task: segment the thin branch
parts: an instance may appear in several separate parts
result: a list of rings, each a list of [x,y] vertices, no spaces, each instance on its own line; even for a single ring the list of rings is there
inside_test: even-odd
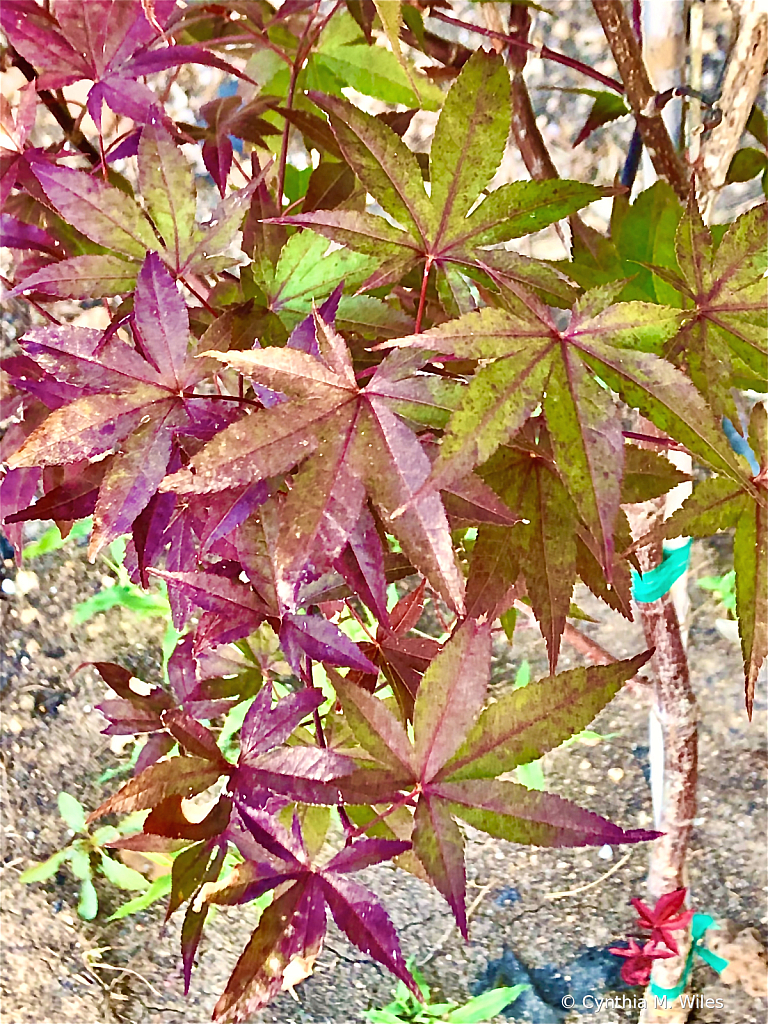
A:
[[[313,10],[298,44],[296,56],[291,68],[291,73],[285,106],[289,111],[293,105],[299,75],[307,58],[319,36],[340,5],[340,0],[335,3],[328,14],[317,25],[312,32],[314,21],[320,6],[320,0],[316,0]],[[290,130],[290,122],[286,119],[282,139],[277,178],[277,196],[278,206],[282,211],[282,205]]]
[[[508,59],[512,75],[511,103],[512,107],[512,131],[517,145],[531,178],[535,180],[554,180],[560,176],[545,142],[535,116],[524,74],[529,52],[527,40],[531,25],[530,9],[522,5],[516,5],[511,8],[509,23],[511,38],[526,42],[526,48],[510,49]],[[568,218],[573,235],[583,239],[585,246],[589,247],[588,230],[577,213]],[[563,244],[567,248],[560,224],[555,226]]]
[[[59,101],[49,90],[43,89],[37,91],[40,98],[61,128],[69,142],[88,158],[92,165],[98,165],[101,159],[98,151],[85,137],[77,127],[74,119],[66,106]],[[13,62],[30,82],[38,77],[34,67],[13,49]]]
[[[705,212],[705,220],[709,219],[717,190],[723,186],[731,160],[737,149],[754,102],[759,93],[768,53],[768,11],[761,0],[741,0],[738,6],[739,24],[738,33],[728,64],[719,105],[723,112],[722,120],[702,143],[700,157],[697,167]]]
[[[26,295],[20,296],[26,301],[50,322],[57,326],[61,326],[61,322],[50,313],[35,300]],[[0,282],[11,291],[14,286],[4,275],[0,274]]]
[[[512,131],[518,148],[531,178],[535,180],[546,180],[557,179],[559,175],[550,155],[536,120],[524,75],[524,71],[531,45],[527,40],[531,25],[530,10],[522,4],[514,7],[510,14],[510,39],[526,45],[516,51],[511,48],[508,59],[512,75]]]
[[[316,741],[319,747],[327,750],[327,741],[325,736],[319,709],[315,707],[312,712]],[[341,802],[335,806],[347,837],[347,845],[355,834],[354,827],[343,804]],[[312,660],[307,654],[302,671],[302,680],[307,688],[314,689]]]
[[[663,178],[672,186],[679,198],[686,200],[690,187],[689,177],[684,163],[674,145],[656,103],[656,95],[643,60],[641,48],[621,0],[592,0],[594,9],[600,21],[625,86],[627,99],[634,115],[645,146],[658,176]]]
[[[554,61],[579,72],[618,93],[623,95],[624,89],[621,83],[600,73],[590,66],[546,46],[539,47],[519,37],[480,26],[471,25],[451,17],[436,9],[432,8],[429,12],[429,16],[443,22],[484,36],[488,38],[501,40],[510,46],[532,52],[537,56]]]
[[[207,301],[184,276],[180,276],[179,280],[201,304],[205,309],[215,317],[218,315],[215,310]]]

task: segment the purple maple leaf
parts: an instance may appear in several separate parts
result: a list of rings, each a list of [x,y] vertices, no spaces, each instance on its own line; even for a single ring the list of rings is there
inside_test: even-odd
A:
[[[64,465],[86,459],[91,460],[116,451],[101,483],[93,510],[95,522],[89,550],[91,557],[112,540],[131,529],[131,525],[151,500],[167,471],[173,448],[179,437],[207,438],[239,414],[237,405],[194,394],[194,387],[206,374],[204,365],[189,352],[189,321],[186,305],[173,279],[156,253],[148,254],[137,280],[132,325],[135,348],[114,334],[105,341],[100,332],[66,325],[33,329],[20,342],[27,356],[56,381],[77,389],[75,400],[55,410],[9,459],[11,467]]]
[[[251,82],[249,76],[199,46],[168,44],[166,34],[181,17],[175,0],[153,0],[151,19],[147,15],[148,7],[139,0],[57,0],[52,14],[28,0],[5,0],[0,11],[0,24],[14,48],[39,71],[38,88],[57,89],[80,80],[91,80],[93,84],[86,101],[88,111],[100,131],[102,106],[105,102],[116,113],[143,124],[158,114],[159,100],[155,93],[136,79],[186,63],[210,65]]]
[[[281,886],[281,895],[265,910],[214,1011],[214,1020],[236,1024],[265,1004],[283,988],[291,986],[309,975],[325,936],[327,911],[356,946],[382,964],[419,996],[419,989],[406,966],[392,922],[374,895],[362,885],[348,877],[350,873],[399,855],[411,847],[408,841],[381,839],[363,839],[345,848],[322,868],[310,863],[296,816],[290,830],[263,809],[241,808],[239,818],[228,834],[246,860],[223,885],[213,887],[207,898],[214,904],[243,904]]]

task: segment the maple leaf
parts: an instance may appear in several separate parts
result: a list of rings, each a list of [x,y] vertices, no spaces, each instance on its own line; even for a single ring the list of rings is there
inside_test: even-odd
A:
[[[617,956],[625,958],[626,962],[621,966],[621,977],[629,986],[642,985],[647,985],[650,980],[653,961],[672,957],[677,954],[667,949],[659,949],[653,939],[649,940],[641,947],[635,938],[631,937],[628,940],[628,947],[609,947],[609,952]]]
[[[405,964],[392,923],[374,895],[349,877],[350,873],[397,856],[409,848],[409,842],[383,839],[363,839],[345,847],[323,867],[311,864],[296,816],[290,832],[265,811],[240,803],[239,820],[227,833],[246,859],[227,880],[201,889],[200,898],[208,904],[237,904],[249,902],[264,893],[282,887],[281,893],[263,912],[258,926],[241,956],[214,1011],[214,1020],[236,1024],[264,1005],[282,989],[288,988],[309,975],[324,940],[327,910],[352,943],[387,968],[417,995],[419,990]]]
[[[93,243],[115,252],[85,253],[51,263],[21,280],[12,295],[34,291],[53,297],[87,298],[116,295],[131,291],[147,251],[158,251],[175,276],[220,271],[238,262],[231,258],[214,255],[232,244],[261,177],[257,174],[248,185],[223,199],[207,224],[196,224],[196,197],[192,167],[160,121],[152,121],[143,127],[138,145],[138,178],[146,209],[142,209],[131,195],[85,172],[62,166],[41,158],[26,157],[43,201]]]
[[[160,687],[131,687],[132,673],[120,665],[102,662],[92,663],[104,681],[117,695],[117,699],[112,698],[100,703],[97,708],[109,722],[103,731],[105,735],[148,734],[154,742],[145,745],[134,767],[135,775],[170,751],[173,744],[166,714],[178,708],[187,716],[198,721],[211,719],[225,714],[240,701],[252,696],[254,687],[261,681],[260,672],[247,671],[238,673],[238,678],[227,686],[221,686],[222,681],[210,671],[206,672],[200,659],[193,652],[194,635],[186,634],[179,641],[168,662],[167,670],[170,692]],[[225,696],[216,691],[225,691]],[[231,695],[233,687],[237,693]]]
[[[427,493],[413,500],[430,475],[430,463],[419,442],[395,412],[402,403],[429,416],[434,390],[429,377],[402,379],[400,358],[382,361],[366,388],[358,387],[346,342],[317,314],[316,319],[317,342],[322,359],[298,350],[271,348],[247,352],[207,353],[269,388],[290,396],[290,400],[254,413],[222,432],[192,459],[190,466],[163,481],[162,489],[190,493],[207,493],[281,474],[300,464],[281,512],[282,521],[291,526],[277,531],[275,560],[279,573],[276,583],[281,604],[288,610],[295,606],[297,590],[309,566],[316,570],[330,565],[341,554],[360,516],[367,493],[387,524],[394,510],[412,501],[410,508],[390,524],[412,564],[431,580],[435,588],[457,612],[463,607],[463,582],[455,562],[446,515],[438,495]]]
[[[199,709],[184,703],[175,705],[171,695],[157,687],[139,711],[156,714],[165,730],[180,744],[187,756],[151,764],[93,811],[89,820],[94,820],[108,813],[153,808],[143,827],[145,832],[184,838],[195,836],[186,827],[178,800],[206,790],[224,775],[228,780],[221,811],[208,815],[218,836],[228,824],[230,802],[247,800],[251,805],[268,806],[274,793],[282,804],[289,799],[314,803],[318,792],[323,803],[335,787],[335,796],[330,802],[339,802],[338,786],[328,786],[330,781],[351,773],[356,764],[349,758],[321,747],[283,745],[304,718],[323,702],[323,692],[309,688],[284,697],[273,706],[271,686],[263,686],[246,714],[241,731],[241,746],[237,765],[224,758],[213,732],[189,714]],[[128,671],[112,665],[97,665],[104,678],[128,700],[132,692],[124,679]]]
[[[27,139],[34,125],[37,103],[36,84],[32,82],[23,87],[19,92],[19,102],[15,115],[4,96],[0,102],[0,125],[4,139],[4,146],[0,156],[0,209],[4,208],[7,200],[23,170],[26,159]]]
[[[684,905],[687,891],[685,887],[659,897],[653,910],[637,898],[633,898],[630,902],[638,912],[637,926],[652,932],[650,939],[657,944],[665,944],[674,955],[679,955],[678,946],[671,933],[688,927],[694,915],[692,909],[678,913]]]
[[[222,575],[217,575],[210,571],[175,572],[152,567],[147,569],[147,573],[165,580],[169,587],[169,592],[177,591],[186,598],[190,606],[204,609],[205,613],[201,618],[195,633],[194,646],[195,656],[210,646],[236,641],[250,634],[269,615],[270,610],[251,587]]]
[[[413,710],[413,743],[402,725],[381,700],[329,669],[329,674],[344,709],[346,719],[360,745],[390,777],[389,785],[408,793],[407,797],[387,798],[395,807],[416,799],[413,823],[413,851],[440,892],[450,905],[462,934],[466,937],[464,842],[456,817],[498,838],[544,846],[575,846],[642,841],[659,835],[641,830],[624,831],[608,821],[548,793],[537,792],[496,777],[537,758],[583,728],[650,656],[649,652],[607,667],[580,668],[516,690],[483,710],[490,671],[490,626],[471,619],[465,621],[429,666],[418,689]],[[355,803],[342,779],[339,786],[349,803]]]
[[[186,63],[209,65],[255,83],[232,65],[199,46],[173,44],[152,48],[162,37],[177,10],[176,0],[153,0],[149,19],[147,4],[139,0],[56,0],[52,13],[31,0],[7,0],[0,12],[0,24],[14,48],[37,69],[39,88],[54,89],[85,79],[94,81],[86,100],[88,111],[100,132],[103,102],[117,114],[128,117],[138,123],[146,123],[159,109],[159,97],[150,89],[136,80],[141,77]]]
[[[500,55],[479,50],[470,57],[446,98],[435,131],[430,157],[431,195],[427,195],[416,157],[386,124],[342,99],[308,91],[310,99],[327,114],[340,151],[363,185],[399,227],[380,217],[354,210],[324,210],[275,218],[273,222],[306,226],[358,252],[377,257],[377,265],[363,287],[372,288],[393,282],[418,264],[426,263],[425,275],[434,264],[439,270],[438,288],[447,310],[465,312],[468,307],[460,295],[468,291],[459,269],[476,262],[479,249],[545,228],[613,190],[571,181],[518,182],[502,185],[476,205],[501,162],[511,124],[510,79]]]
[[[200,113],[208,125],[208,129],[202,129],[198,126],[186,124],[180,126],[184,132],[194,138],[204,140],[202,152],[204,162],[223,199],[225,194],[227,180],[233,161],[233,150],[231,136],[265,147],[264,136],[279,135],[279,130],[258,115],[269,109],[269,100],[259,97],[244,105],[240,96],[221,96],[202,106]]]
[[[69,326],[38,328],[27,333],[20,343],[28,356],[55,377],[86,390],[86,394],[55,410],[9,459],[11,467],[60,465],[117,451],[100,485],[89,549],[91,560],[101,548],[126,531],[149,502],[165,474],[177,433],[212,433],[233,415],[212,399],[194,396],[193,386],[205,376],[205,365],[189,354],[189,324],[186,305],[157,254],[150,254],[144,262],[136,286],[133,320],[136,349],[114,335],[105,342],[99,331]]]
[[[244,276],[242,289],[244,298],[254,299],[280,321],[285,329],[291,330],[311,312],[313,302],[320,302],[330,296],[341,283],[351,290],[362,285],[375,263],[373,257],[342,248],[330,251],[327,239],[312,231],[303,231],[295,234],[280,247],[275,246],[271,259],[256,259]],[[353,298],[350,313],[354,314],[361,299],[378,308],[389,309],[379,300],[368,296]],[[246,247],[255,249],[257,244],[253,225],[245,224]],[[274,340],[269,333],[263,331],[259,334],[264,343]],[[259,201],[259,207],[264,203],[263,196]]]
[[[631,574],[624,556],[614,555],[611,569],[611,587],[606,584],[599,544],[582,522],[554,461],[550,437],[540,416],[530,420],[510,445],[495,452],[481,474],[521,521],[514,525],[482,524],[472,549],[467,587],[467,606],[471,615],[488,614],[492,619],[505,612],[514,596],[527,595],[547,644],[551,672],[556,670],[562,632],[571,607],[572,590],[577,576],[600,598],[631,620]],[[638,462],[634,446],[626,445],[629,470],[657,469],[660,475],[647,484],[646,473],[632,472],[625,490],[634,487],[632,493],[666,492],[679,477],[663,475],[652,460]],[[615,531],[620,552],[632,543],[624,511],[618,510]]]
[[[404,718],[411,720],[413,715],[414,702],[423,674],[440,649],[439,641],[427,636],[407,636],[421,617],[427,580],[423,580],[417,588],[400,599],[378,628],[374,640],[360,644],[360,648],[381,672],[392,687]],[[362,686],[370,692],[375,689],[379,672],[367,676],[363,673],[348,674],[345,678]]]
[[[730,391],[735,373],[754,379],[756,390],[764,390],[768,378],[767,301],[765,234],[768,223],[768,204],[763,203],[744,213],[731,224],[717,246],[701,217],[693,192],[676,231],[675,250],[679,271],[650,264],[654,273],[678,290],[691,312],[678,334],[663,345],[659,353],[673,363],[683,366],[716,413],[738,421]]]
[[[484,363],[472,378],[445,431],[439,456],[430,477],[434,486],[441,486],[485,461],[522,426],[541,402],[558,471],[579,515],[599,545],[600,559],[610,583],[614,549],[613,534],[620,505],[623,449],[621,422],[610,389],[666,432],[674,435],[704,462],[735,479],[743,480],[743,470],[710,409],[688,379],[678,370],[651,353],[635,350],[645,339],[655,344],[676,334],[684,313],[649,303],[631,302],[609,305],[617,290],[615,285],[587,292],[574,307],[569,326],[561,332],[547,309],[530,295],[507,309],[482,309],[417,335],[382,344],[420,349],[433,358],[436,352],[457,359],[481,359]]]
[[[749,441],[758,461],[759,473],[741,482],[722,476],[711,477],[695,487],[694,492],[663,526],[663,534],[668,537],[683,536],[701,537],[708,536],[721,529],[735,528],[734,545],[734,565],[736,573],[736,604],[745,676],[745,701],[748,714],[751,719],[757,675],[768,652],[768,413],[764,404],[758,402],[752,410],[749,426]]]

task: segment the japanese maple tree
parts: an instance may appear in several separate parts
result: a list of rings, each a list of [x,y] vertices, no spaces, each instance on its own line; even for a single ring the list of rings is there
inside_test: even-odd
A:
[[[417,993],[386,910],[352,873],[389,859],[433,883],[468,936],[463,822],[501,840],[551,847],[636,843],[661,833],[622,827],[553,794],[532,790],[506,777],[583,730],[654,653],[557,672],[577,579],[616,613],[633,618],[632,574],[662,536],[704,536],[735,526],[736,595],[749,714],[768,645],[768,429],[764,405],[740,422],[735,390],[767,391],[765,204],[755,205],[724,230],[710,231],[698,207],[695,178],[627,72],[626,18],[619,0],[594,0],[624,84],[549,49],[544,53],[628,97],[598,110],[631,111],[662,180],[631,202],[627,186],[557,179],[531,113],[519,61],[531,48],[527,4],[512,4],[509,33],[475,26],[495,50],[448,42],[439,32],[450,3],[119,0],[8,0],[0,9],[8,56],[28,79],[14,110],[3,100],[0,117],[11,146],[0,154],[3,242],[15,255],[9,294],[29,300],[35,322],[1,366],[5,377],[2,500],[5,530],[20,555],[24,522],[94,517],[88,556],[125,535],[127,568],[138,585],[165,580],[179,642],[168,663],[168,684],[136,688],[126,667],[102,662],[94,666],[113,693],[101,706],[109,733],[147,737],[132,777],[90,816],[148,810],[142,831],[113,845],[175,854],[168,917],[185,905],[180,941],[187,988],[211,905],[239,905],[273,894],[213,1013],[217,1021],[239,1021],[312,973],[330,915],[347,937]],[[489,700],[492,635],[512,631],[515,609],[531,610],[547,645],[549,676]],[[206,65],[239,87],[204,104],[197,125],[173,119],[170,78],[188,65]],[[700,482],[674,517],[633,538],[627,511],[658,500],[687,477],[664,457],[669,446],[691,453]],[[625,952],[633,980],[647,980],[652,960],[678,951],[668,933],[689,923],[674,897],[663,920],[637,903],[653,940]],[[569,236],[568,259],[549,261],[521,256],[506,243],[558,223]],[[439,112],[428,158],[410,149],[403,136],[423,109]],[[534,180],[496,183],[511,134]],[[109,315],[106,330],[72,325],[73,302],[96,299]],[[578,213],[602,197],[614,207],[608,237],[587,226]],[[222,717],[248,700],[235,754],[219,741]],[[426,599],[445,629],[439,638],[416,630]],[[190,820],[183,801],[209,793],[204,820]],[[80,114],[62,89],[83,80],[89,87]],[[740,455],[722,431],[724,415],[745,435]],[[57,121],[55,141],[39,146],[38,120]],[[216,189],[193,172],[191,147]],[[594,112],[580,139],[610,117]],[[265,655],[264,636],[275,636],[280,654]],[[239,863],[221,878],[227,853]]]

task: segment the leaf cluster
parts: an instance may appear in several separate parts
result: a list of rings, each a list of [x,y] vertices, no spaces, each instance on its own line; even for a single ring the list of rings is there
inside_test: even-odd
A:
[[[631,573],[637,564],[625,506],[660,497],[686,479],[663,455],[669,445],[691,452],[701,481],[664,531],[699,536],[734,529],[736,596],[749,708],[766,645],[768,614],[766,412],[758,403],[742,428],[738,391],[766,391],[764,203],[720,231],[705,227],[694,197],[684,209],[663,181],[631,201],[611,183],[505,180],[505,153],[519,99],[501,55],[451,44],[432,30],[440,13],[430,4],[239,2],[179,6],[172,0],[11,0],[0,16],[16,61],[31,77],[15,111],[0,109],[11,145],[0,161],[3,238],[14,254],[13,295],[29,301],[38,318],[2,365],[8,426],[0,450],[7,469],[0,484],[5,529],[21,556],[24,522],[53,519],[63,539],[74,523],[92,516],[89,557],[125,541],[120,585],[131,600],[161,580],[177,641],[163,683],[140,684],[119,664],[94,666],[112,693],[101,705],[108,732],[145,738],[131,778],[90,816],[147,810],[141,834],[113,838],[114,847],[174,856],[168,891],[168,916],[183,907],[182,956],[187,987],[211,906],[255,902],[262,916],[215,1009],[216,1020],[239,1021],[312,973],[330,915],[348,937],[422,999],[385,908],[351,873],[389,859],[437,887],[466,937],[464,826],[507,840],[544,846],[602,845],[654,839],[656,833],[624,828],[539,788],[538,759],[582,730],[651,656],[646,652],[613,664],[558,672],[561,642],[579,579],[613,611],[632,619]],[[492,637],[514,631],[515,608],[529,606],[547,643],[549,675],[526,686],[489,691]],[[196,125],[171,118],[160,72],[203,63],[238,82],[205,104]],[[514,241],[570,219],[574,231],[566,260],[541,261],[514,252]],[[57,91],[75,81],[89,82],[86,106],[96,133],[87,139]],[[410,149],[409,127],[424,109],[437,114],[429,155]],[[102,302],[109,324],[99,329],[71,324],[72,300]],[[609,198],[614,208],[607,237],[575,218],[593,201]],[[37,146],[44,107],[58,116],[67,138]],[[425,601],[443,629],[439,637],[420,629]],[[595,95],[594,125],[621,111]],[[721,426],[724,415],[745,435],[735,450]],[[131,125],[117,136],[104,105]]]

